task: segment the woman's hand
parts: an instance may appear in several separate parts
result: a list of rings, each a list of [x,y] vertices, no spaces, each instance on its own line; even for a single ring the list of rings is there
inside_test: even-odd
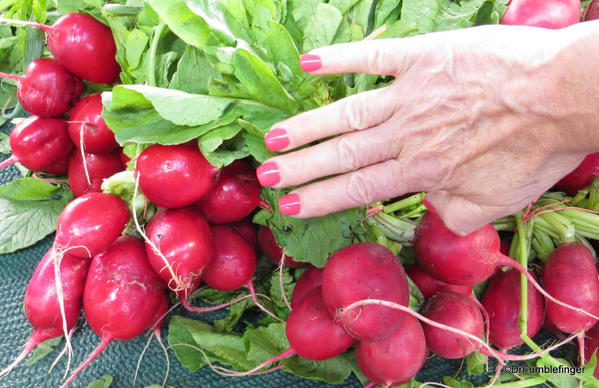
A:
[[[356,95],[282,121],[273,127],[265,136],[266,145],[273,151],[289,151],[317,140],[334,137],[321,143],[269,159],[257,170],[261,185],[281,188],[300,185],[325,177],[330,178],[300,187],[280,200],[281,213],[302,218],[318,216],[414,192],[427,191],[426,200],[436,209],[448,227],[458,234],[466,234],[495,219],[516,212],[537,198],[581,162],[585,154],[597,151],[598,137],[583,139],[599,128],[588,128],[588,122],[597,122],[598,99],[588,102],[588,81],[577,78],[576,70],[567,67],[576,63],[577,46],[585,34],[522,27],[486,26],[473,29],[430,34],[409,38],[357,42],[320,48],[302,56],[302,69],[316,75],[355,72],[395,76],[396,80],[388,86]]]

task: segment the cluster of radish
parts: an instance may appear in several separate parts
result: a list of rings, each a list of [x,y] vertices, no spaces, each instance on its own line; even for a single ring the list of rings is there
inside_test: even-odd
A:
[[[10,136],[10,144],[14,155],[0,164],[0,168],[18,162],[30,170],[58,176],[68,175],[71,189],[76,197],[91,192],[99,192],[102,180],[125,168],[113,132],[109,130],[102,118],[102,103],[100,94],[92,94],[80,100],[85,88],[83,80],[98,83],[112,84],[118,80],[120,68],[115,59],[116,46],[110,29],[89,15],[76,13],[62,15],[52,26],[10,20],[11,23],[35,26],[45,31],[48,47],[54,58],[40,58],[31,62],[22,76],[1,73],[0,76],[18,81],[17,97],[21,105],[32,116],[16,125]]]

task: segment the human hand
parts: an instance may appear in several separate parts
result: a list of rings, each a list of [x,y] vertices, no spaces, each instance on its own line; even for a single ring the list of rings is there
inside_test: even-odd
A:
[[[487,26],[472,29],[430,34],[407,38],[357,42],[319,48],[302,57],[302,69],[316,75],[356,72],[394,76],[396,80],[386,87],[358,94],[317,109],[299,114],[275,125],[265,136],[266,145],[273,151],[289,151],[317,140],[334,137],[321,143],[272,158],[259,167],[257,172],[261,185],[282,188],[305,184],[319,178],[331,177],[299,188],[279,200],[282,214],[303,218],[318,216],[414,192],[427,191],[426,200],[434,207],[449,228],[458,234],[466,234],[497,218],[514,213],[533,201],[579,164],[586,154],[598,150],[585,138],[589,116],[597,120],[596,105],[584,104],[576,89],[582,83],[565,67],[564,54],[578,40],[574,33],[523,27]]]

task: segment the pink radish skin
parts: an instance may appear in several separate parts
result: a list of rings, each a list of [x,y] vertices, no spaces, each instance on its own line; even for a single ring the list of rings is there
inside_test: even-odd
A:
[[[520,312],[520,273],[514,269],[506,271],[500,271],[490,279],[482,299],[482,303],[488,313],[490,320],[490,340],[493,345],[501,349],[508,349],[523,344],[518,323]],[[527,332],[528,337],[532,338],[540,331],[544,318],[544,297],[535,289],[528,286],[527,293],[528,309]]]
[[[119,78],[120,68],[116,60],[116,45],[111,31],[108,27],[89,15],[80,13],[68,13],[59,17],[52,26],[26,21],[2,19],[2,21],[25,26],[31,26],[39,28],[46,32],[46,39],[48,47],[54,58],[69,71],[79,77],[92,82],[110,84],[117,82]]]
[[[599,325],[595,325],[585,333],[585,352],[584,350],[585,358],[585,363],[589,361],[592,357],[593,353],[599,349]],[[599,367],[596,367],[594,373],[595,378],[599,379]]]
[[[31,114],[43,117],[50,117],[61,116],[74,106],[78,100],[84,88],[83,84],[80,79],[69,72],[52,58],[40,58],[33,61],[28,65],[24,76],[17,76],[4,73],[0,73],[0,77],[12,79],[18,81],[17,97],[24,109]]]
[[[90,193],[79,197],[70,202],[64,209],[58,219],[56,232],[55,245],[61,249],[67,249],[69,254],[80,257],[92,257],[106,250],[121,234],[125,228],[130,216],[126,203],[119,197],[113,194],[101,193]]]
[[[48,339],[64,335],[63,326],[63,321],[59,302],[56,292],[54,261],[58,256],[52,246],[46,253],[39,262],[29,282],[25,293],[24,302],[25,315],[34,329],[22,352],[10,366],[0,372],[0,376],[6,375],[13,369],[40,343]],[[66,320],[66,327],[69,331],[74,328],[81,314],[81,307],[85,282],[89,265],[89,260],[66,254],[62,256],[60,267],[60,278],[62,283],[63,301]]]
[[[445,291],[451,291],[465,295],[472,295],[472,286],[462,286],[449,284],[439,280],[429,275],[417,265],[410,265],[405,268],[406,272],[422,293],[425,299],[427,299],[437,293]]]
[[[279,265],[283,254],[283,248],[279,247],[276,242],[274,235],[270,229],[264,226],[260,226],[258,233],[258,241],[260,248],[266,257],[272,262],[276,265]],[[292,257],[285,255],[284,264],[285,267],[298,268],[307,265],[307,263],[299,262],[295,261]]]
[[[291,306],[294,307],[298,305],[304,298],[308,294],[314,289],[322,285],[322,274],[323,270],[320,268],[312,266],[309,266],[307,270],[303,273],[297,281],[292,294],[291,301]]]
[[[123,236],[116,241],[106,251],[94,257],[90,266],[84,292],[84,310],[86,318],[91,328],[101,339],[100,344],[72,374],[64,384],[65,387],[106,348],[110,342],[130,340],[143,333],[146,329],[156,318],[156,314],[163,300],[164,292],[164,284],[149,264],[142,241],[129,236]]]
[[[577,243],[569,243],[560,246],[551,254],[544,268],[543,279],[546,290],[558,299],[572,305],[583,309],[595,315],[599,315],[599,282],[594,260],[592,254],[584,245]],[[587,330],[594,326],[597,320],[577,313],[548,301],[546,308],[547,317],[561,332],[574,333],[581,330]]]
[[[242,160],[237,160],[228,166],[224,167],[221,171],[219,180],[216,184],[200,201],[198,205],[210,224],[225,224],[240,221],[254,211],[260,202],[260,186],[256,177],[255,169],[246,162]]]
[[[508,5],[508,8],[499,24],[538,27],[552,29],[557,29],[564,28],[579,22],[581,10],[581,5],[579,0],[511,0]]]
[[[592,153],[594,154],[587,155],[581,164],[573,171],[561,180],[554,186],[558,189],[564,191],[569,195],[574,196],[581,190],[587,186],[590,185],[594,177],[599,176],[599,153]]]
[[[156,145],[150,146],[141,153],[137,161],[136,170],[139,175],[139,186],[149,200],[159,206],[167,208],[178,208],[191,205],[201,199],[214,185],[218,179],[217,175],[218,169],[212,166],[204,157],[196,145],[190,143],[170,146]]]
[[[422,315],[434,321],[456,328],[480,338],[483,334],[483,319],[479,309],[472,301],[469,297],[452,292],[442,292],[429,298],[422,310]],[[460,335],[456,334],[425,324],[424,331],[427,343],[431,351],[442,357],[450,359],[456,359],[464,357],[478,349],[478,345],[473,344],[466,338]]]
[[[583,19],[585,21],[587,21],[599,19],[599,3],[597,0],[593,0],[589,5],[585,12]]]
[[[400,324],[401,328],[392,335],[384,340],[376,342],[359,342],[356,347],[355,354],[356,360],[360,369],[372,382],[385,387],[400,385],[409,381],[415,376],[425,363],[428,353],[423,329],[418,320],[407,314],[402,314]]]
[[[88,193],[97,192],[101,192],[101,186],[104,179],[108,178],[116,173],[125,170],[118,153],[114,152],[93,154],[89,153],[85,153],[85,161],[91,184],[88,182],[82,155],[80,150],[76,150],[71,155],[69,162],[68,176],[69,180],[69,185],[73,193],[77,197]]]
[[[101,94],[97,93],[86,97],[77,103],[70,114],[68,129],[69,135],[74,145],[79,149],[82,143],[81,136],[83,133],[83,147],[86,153],[100,153],[113,151],[117,150],[119,146],[115,139],[115,135],[107,126],[101,114],[103,108]]]
[[[258,230],[255,224],[253,224],[249,219],[245,219],[231,224],[229,225],[233,228],[246,239],[254,251],[258,253]]]
[[[42,118],[35,116],[31,116],[15,126],[11,132],[9,140],[13,155],[9,158],[0,163],[0,169],[17,162],[19,162],[29,170],[46,172],[55,175],[63,175],[67,173],[68,158],[73,148],[73,145],[68,137],[66,122],[62,119],[46,118]]]
[[[336,251],[328,260],[322,274],[322,288],[323,298],[331,315],[339,319],[344,328],[355,338],[361,341],[380,341],[393,334],[398,328],[401,312],[396,310],[374,305],[357,308],[341,316],[340,311],[352,303],[365,299],[379,299],[393,302],[407,306],[409,301],[409,293],[406,275],[398,258],[388,249],[381,245],[369,242],[360,242]]]
[[[201,212],[193,207],[178,209],[161,209],[155,213],[147,224],[146,231],[148,238],[159,250],[167,260],[173,271],[172,272],[167,268],[163,258],[155,252],[151,245],[146,242],[146,250],[150,263],[156,272],[166,281],[169,288],[176,290],[184,307],[188,308],[187,299],[197,288],[201,280],[201,276],[206,267],[210,264],[214,248],[212,234],[209,226]],[[173,273],[177,279],[172,278]]]

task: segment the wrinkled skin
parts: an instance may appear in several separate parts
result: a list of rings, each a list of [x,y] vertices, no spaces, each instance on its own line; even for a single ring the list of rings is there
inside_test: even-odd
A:
[[[457,234],[464,235],[495,219],[515,212],[533,201],[578,165],[586,154],[599,150],[599,136],[596,130],[599,77],[590,77],[580,62],[594,59],[581,54],[590,51],[599,34],[599,23],[589,22],[558,30],[510,26],[488,26],[396,39],[388,39],[342,44],[314,49],[310,54],[320,56],[322,66],[310,73],[316,75],[358,72],[396,76],[396,81],[385,87],[351,96],[327,106],[303,113],[275,124],[273,128],[283,128],[287,133],[290,144],[276,151],[287,152],[314,141],[338,135],[325,142],[264,161],[277,163],[279,179],[258,169],[258,177],[262,184],[281,188],[305,184],[322,177],[337,176],[301,187],[291,193],[298,195],[300,205],[282,213],[302,218],[313,217],[363,205],[413,192],[427,191],[427,201],[438,211],[446,225]]]

